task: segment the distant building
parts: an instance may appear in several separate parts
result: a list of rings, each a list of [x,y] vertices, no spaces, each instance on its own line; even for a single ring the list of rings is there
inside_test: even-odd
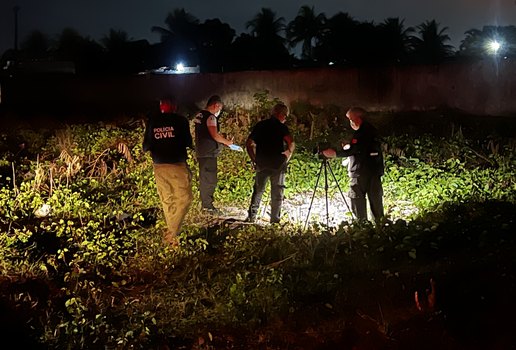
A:
[[[201,68],[197,65],[192,67],[186,66],[177,66],[173,68],[166,66],[141,72],[138,74],[186,74],[199,73]]]

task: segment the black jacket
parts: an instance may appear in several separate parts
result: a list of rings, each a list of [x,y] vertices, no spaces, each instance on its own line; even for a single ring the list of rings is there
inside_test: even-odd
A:
[[[380,176],[384,174],[384,169],[383,156],[381,148],[381,143],[376,128],[366,121],[362,121],[359,129],[354,132],[350,144],[349,142],[350,148],[346,150],[342,149],[336,152],[338,157],[349,157],[348,172],[350,177],[355,177],[371,175],[376,175]]]
[[[144,137],[143,146],[143,151],[150,151],[153,163],[158,164],[171,164],[175,163],[186,162],[187,158],[187,147],[192,148],[192,137],[190,131],[188,119],[180,115],[171,113],[156,113],[151,116],[148,121]]]

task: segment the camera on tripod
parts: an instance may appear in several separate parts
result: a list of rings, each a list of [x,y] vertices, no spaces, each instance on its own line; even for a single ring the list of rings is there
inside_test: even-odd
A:
[[[313,192],[310,204],[308,209],[308,213],[305,222],[305,230],[307,226],[316,192],[318,186],[322,175],[322,179],[324,186],[325,193],[326,213],[326,223],[329,227],[329,221],[328,194],[329,184],[328,177],[330,174],[332,183],[336,185],[343,200],[349,212],[353,213],[352,212],[340,187],[338,180],[335,175],[328,160],[329,158],[323,154],[323,151],[332,148],[330,142],[320,142],[313,148],[312,153],[317,156],[318,159],[322,160],[317,176],[316,181],[315,187]]]
[[[320,142],[313,148],[312,153],[317,156],[318,159],[324,160],[329,159],[321,152],[329,148],[331,148],[331,146],[329,142]]]

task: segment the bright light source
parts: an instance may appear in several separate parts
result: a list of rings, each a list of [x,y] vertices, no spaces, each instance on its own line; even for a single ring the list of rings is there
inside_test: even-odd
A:
[[[487,47],[488,51],[492,54],[496,55],[500,50],[502,47],[502,43],[497,40],[493,40],[489,42],[488,41]]]
[[[329,62],[330,67],[332,65],[334,65],[334,62]]]
[[[176,66],[176,71],[180,73],[184,71],[185,69],[185,68],[184,64],[180,62],[180,64],[179,62]]]

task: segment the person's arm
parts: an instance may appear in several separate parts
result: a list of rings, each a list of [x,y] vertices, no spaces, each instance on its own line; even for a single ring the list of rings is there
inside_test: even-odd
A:
[[[186,138],[185,136],[185,146],[191,149],[193,149],[193,143],[192,136],[190,130],[190,126],[189,122],[187,118],[184,118],[184,125]]]
[[[284,137],[284,141],[286,142],[287,146],[287,150],[286,150],[282,153],[286,156],[287,160],[288,161],[289,161],[295,149],[295,143],[291,135],[289,134]]]
[[[225,138],[220,134],[219,133],[217,129],[217,120],[215,116],[214,115],[210,115],[207,120],[207,126],[211,137],[217,142],[228,146],[234,143],[232,141]]]
[[[246,141],[246,149],[249,156],[253,164],[257,163],[256,162],[256,145],[253,139],[249,138]]]
[[[145,126],[144,139],[143,141],[142,150],[145,151],[145,152],[150,151],[152,135],[152,125],[150,118],[146,120]]]
[[[327,158],[343,157],[347,157],[358,154],[364,151],[367,147],[367,141],[370,135],[366,135],[361,132],[355,132],[349,144],[342,144],[340,148],[334,149],[331,148],[323,150],[321,153]]]

